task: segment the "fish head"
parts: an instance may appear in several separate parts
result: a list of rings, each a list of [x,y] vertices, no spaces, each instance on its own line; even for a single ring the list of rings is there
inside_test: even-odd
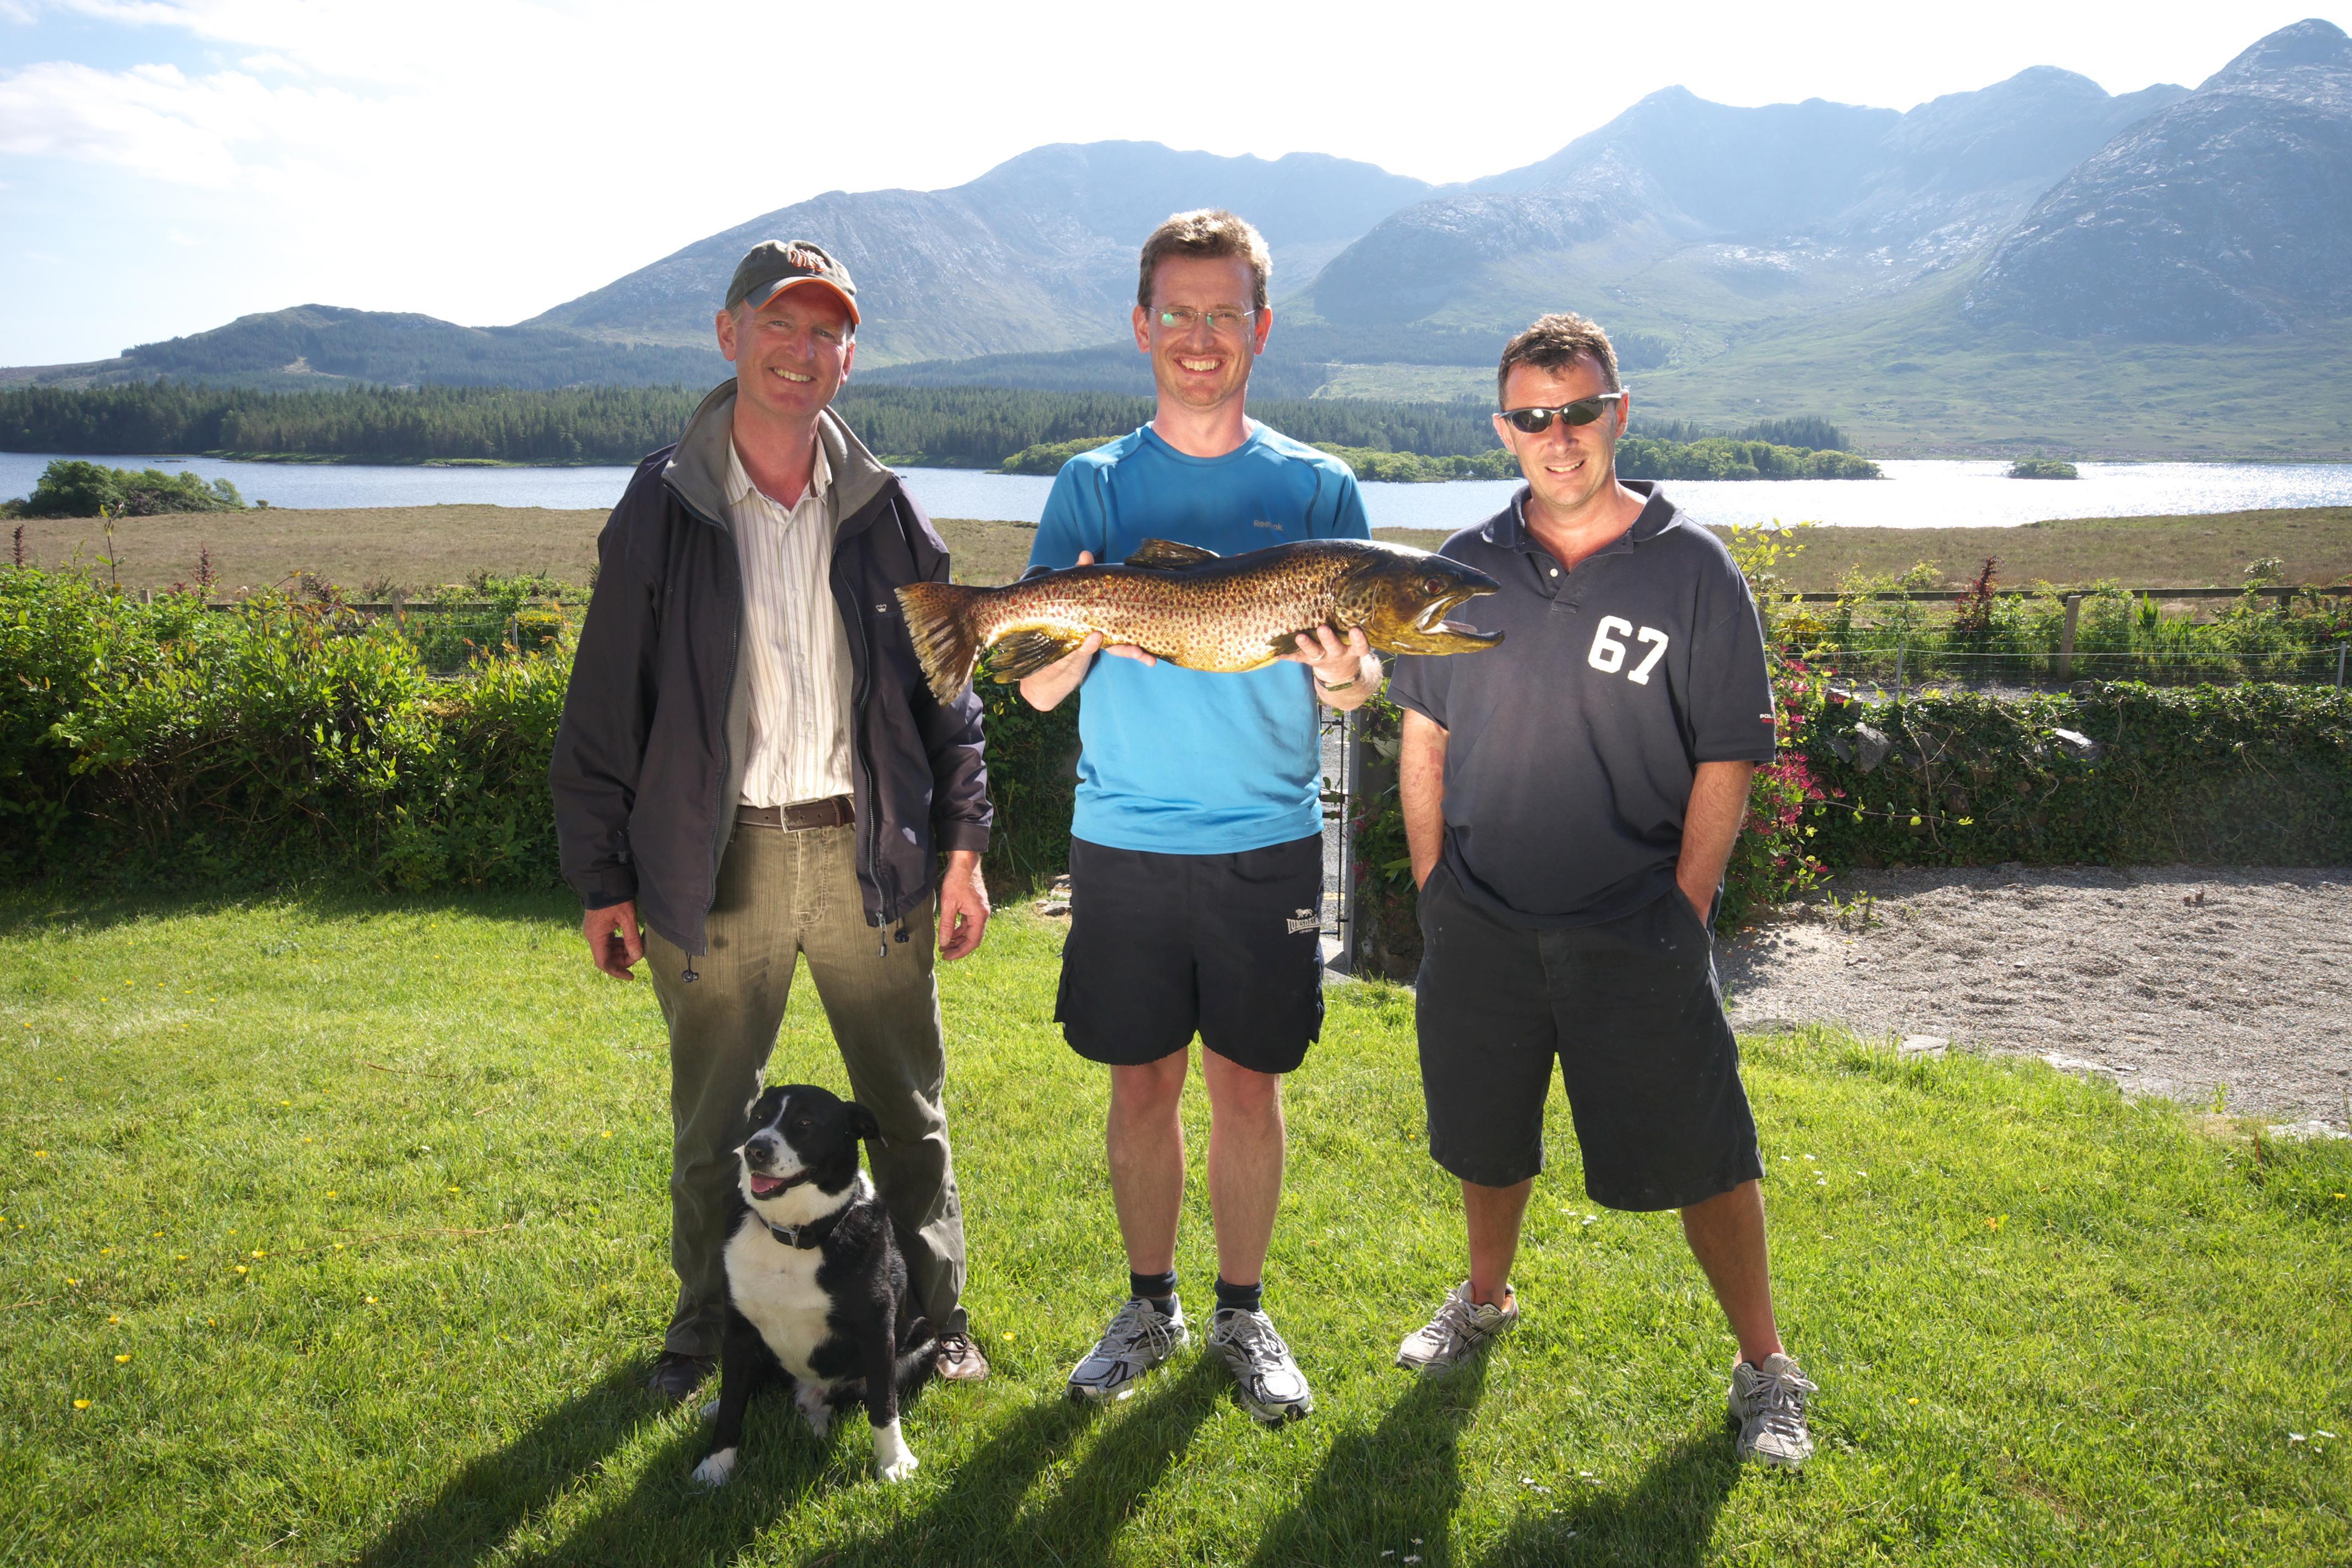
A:
[[[1468,599],[1498,592],[1500,584],[1486,574],[1452,559],[1404,546],[1380,542],[1370,546],[1365,562],[1354,570],[1338,595],[1334,624],[1362,626],[1370,647],[1386,651],[1444,656],[1492,647],[1502,640],[1502,632],[1484,632],[1446,616]]]

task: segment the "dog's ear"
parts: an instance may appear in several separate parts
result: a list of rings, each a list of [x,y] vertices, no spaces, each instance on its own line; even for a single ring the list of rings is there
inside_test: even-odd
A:
[[[877,1119],[868,1109],[853,1101],[846,1104],[847,1124],[855,1138],[877,1143],[884,1142]]]

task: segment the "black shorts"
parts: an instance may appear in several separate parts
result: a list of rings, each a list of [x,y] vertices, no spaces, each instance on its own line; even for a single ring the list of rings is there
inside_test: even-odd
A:
[[[1323,848],[1319,836],[1233,854],[1192,855],[1129,850],[1073,839],[1070,857],[1072,923],[1065,947],[1055,1016],[1072,1049],[1090,1060],[1110,1065],[1142,1065],[1185,1048],[1197,1030],[1204,1047],[1246,1068],[1276,1075],[1296,1069],[1319,1032],[1323,1011],[1319,940]]]
[[[1419,1047],[1433,1158],[1454,1176],[1483,1186],[1509,1186],[1542,1170],[1542,1121],[1552,1064],[1558,1058],[1584,1163],[1586,1192],[1596,1204],[1617,1210],[1651,1211],[1688,1206],[1762,1175],[1756,1130],[1739,1075],[1737,1045],[1722,1009],[1708,928],[1677,889],[1622,920],[1583,928],[1540,930],[1510,925],[1469,903],[1442,860],[1419,900],[1425,949],[1416,987]]]

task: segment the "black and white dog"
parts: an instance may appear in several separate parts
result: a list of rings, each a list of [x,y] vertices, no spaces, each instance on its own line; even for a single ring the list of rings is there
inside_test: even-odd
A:
[[[880,1137],[871,1111],[814,1086],[770,1086],[749,1109],[751,1134],[739,1149],[740,1207],[723,1253],[730,1300],[719,1399],[704,1410],[717,1418],[710,1452],[694,1472],[695,1479],[711,1488],[726,1484],[737,1464],[745,1413],[753,1392],[772,1380],[784,1383],[816,1436],[827,1434],[835,1407],[864,1402],[874,1433],[876,1475],[896,1482],[919,1468],[900,1432],[898,1408],[935,1370],[940,1346],[930,1325],[909,1302],[908,1275],[886,1210],[859,1163],[859,1142]]]

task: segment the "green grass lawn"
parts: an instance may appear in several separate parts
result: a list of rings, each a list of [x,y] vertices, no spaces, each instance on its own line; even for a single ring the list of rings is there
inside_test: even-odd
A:
[[[996,1376],[980,1388],[930,1388],[906,1417],[923,1469],[896,1489],[864,1480],[870,1439],[856,1419],[820,1444],[772,1400],[757,1410],[736,1484],[713,1497],[688,1484],[703,1443],[693,1412],[659,1411],[637,1389],[667,1316],[665,1047],[650,988],[596,978],[559,900],[294,899],[142,907],[0,900],[0,1563],[2342,1563],[2352,1559],[2352,1161],[2346,1149],[2268,1146],[2032,1067],[1963,1059],[1916,1064],[1830,1036],[1748,1040],[1786,1333],[1819,1384],[1817,1459],[1800,1476],[1738,1469],[1721,1409],[1731,1345],[1669,1216],[1610,1214],[1585,1202],[1561,1107],[1517,1279],[1528,1319],[1478,1371],[1424,1384],[1388,1363],[1461,1268],[1456,1203],[1423,1152],[1409,995],[1378,985],[1334,991],[1323,1041],[1290,1085],[1291,1181],[1267,1295],[1319,1398],[1304,1425],[1262,1432],[1196,1350],[1108,1412],[1066,1405],[1061,1383],[1124,1289],[1098,1143],[1105,1080],[1066,1053],[1049,1022],[1060,927],[1017,912],[1000,918],[981,957],[945,973],[951,1108],[974,1263],[969,1301]],[[812,989],[802,987],[773,1073],[843,1085]],[[1180,1262],[1197,1310],[1214,1271],[1197,1189]]]

